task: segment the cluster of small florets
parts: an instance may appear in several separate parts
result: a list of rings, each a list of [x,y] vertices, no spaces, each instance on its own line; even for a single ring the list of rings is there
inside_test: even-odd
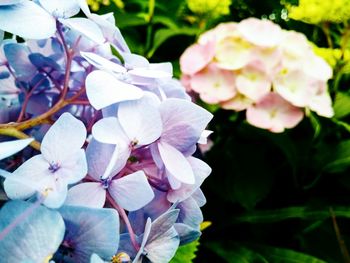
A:
[[[254,18],[250,18],[237,23],[224,23],[200,36],[198,42],[187,49],[180,59],[181,70],[183,74],[182,81],[186,88],[197,93],[204,102],[211,104],[219,104],[222,108],[237,111],[246,110],[247,121],[252,125],[275,132],[283,132],[285,128],[295,127],[303,118],[305,109],[309,109],[324,117],[329,117],[333,116],[332,102],[327,89],[327,82],[332,76],[332,69],[323,59],[314,54],[312,47],[308,42],[305,36],[297,32],[283,30],[277,25],[267,20],[261,20]]]
[[[197,239],[200,235],[200,225],[203,219],[200,207],[204,205],[206,199],[200,189],[202,183],[212,170],[207,164],[192,156],[196,151],[197,143],[205,144],[209,133],[205,128],[213,115],[191,102],[181,83],[172,78],[172,67],[170,63],[151,64],[143,57],[131,53],[114,21],[113,14],[100,15],[92,14],[84,0],[5,0],[0,3],[0,30],[19,36],[26,41],[16,41],[16,37],[2,40],[0,55],[0,134],[5,136],[0,137],[0,175],[5,178],[3,186],[9,200],[0,211],[0,250],[1,262],[48,262],[52,259],[58,262],[144,262],[167,263],[173,257],[179,246]],[[12,157],[30,144],[35,150],[29,148]],[[111,46],[115,49],[119,56],[112,55]],[[81,10],[86,17],[75,17]],[[10,140],[8,136],[28,139]]]

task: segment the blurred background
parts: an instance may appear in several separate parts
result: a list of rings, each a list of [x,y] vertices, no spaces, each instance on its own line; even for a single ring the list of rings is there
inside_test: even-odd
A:
[[[217,104],[209,105],[199,100],[197,95],[192,95],[196,102],[211,111],[215,116],[208,129],[214,131],[210,138],[212,147],[207,151],[197,152],[214,170],[202,187],[208,201],[203,212],[207,227],[198,243],[188,245],[181,262],[193,262],[201,262],[264,262],[274,263],[279,262],[310,263],[327,262],[331,263],[350,262],[350,118],[349,74],[350,70],[350,1],[344,0],[323,1],[318,0],[178,0],[88,0],[91,9],[102,14],[114,11],[116,21],[132,51],[145,56],[152,62],[171,61],[174,67],[174,76],[181,78],[179,59],[185,49],[194,43],[202,33],[224,22],[233,21],[238,22],[249,17],[271,20],[287,30],[293,30],[305,34],[315,53],[325,59],[333,70],[333,78],[327,83],[333,102],[334,116],[330,118],[321,117],[308,110],[306,117],[294,128],[278,134],[254,127],[247,123],[244,113],[221,109]]]

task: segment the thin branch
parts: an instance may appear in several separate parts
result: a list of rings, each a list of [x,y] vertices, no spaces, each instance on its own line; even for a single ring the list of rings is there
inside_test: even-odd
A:
[[[334,229],[339,245],[341,252],[343,256],[344,260],[345,263],[350,263],[350,256],[349,252],[345,243],[345,241],[342,237],[341,232],[340,234],[340,229],[336,220],[336,216],[331,206],[329,209],[332,219]]]
[[[112,206],[116,209],[121,217],[125,223],[129,233],[132,244],[136,251],[137,251],[140,249],[140,245],[138,243],[135,238],[135,234],[133,230],[130,222],[127,215],[126,216],[125,210],[118,205],[110,195],[111,194],[107,193],[107,199]]]

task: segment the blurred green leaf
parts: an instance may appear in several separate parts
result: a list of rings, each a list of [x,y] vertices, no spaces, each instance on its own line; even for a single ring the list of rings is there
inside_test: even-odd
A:
[[[350,132],[350,124],[349,124],[345,122],[334,119],[332,119],[333,122],[339,126],[340,126],[346,130],[346,131]]]
[[[212,242],[207,246],[215,253],[227,262],[230,263],[269,263],[263,256],[258,253],[244,247],[236,245],[231,245],[229,249],[227,248],[222,247],[221,243]],[[216,262],[220,262],[218,259],[217,261],[213,261]]]
[[[261,247],[260,249],[256,249],[262,254],[263,254],[269,263],[328,263],[325,261],[321,260],[309,255],[298,252],[288,249],[279,248],[273,247]]]
[[[123,28],[139,26],[147,25],[147,21],[145,19],[145,15],[147,15],[148,14],[141,13],[137,14],[133,13],[121,13],[116,16],[116,24],[119,28],[123,29]]]
[[[195,241],[190,243],[179,247],[174,257],[170,262],[171,263],[192,263],[192,261],[196,256],[196,254],[195,254],[198,249],[199,244],[200,244],[198,240]]]
[[[335,115],[333,116],[337,119],[340,119],[350,114],[350,95],[344,92],[337,92],[335,99],[334,106]]]
[[[147,57],[152,57],[156,50],[165,42],[169,39],[175,36],[182,35],[188,35],[193,36],[197,34],[198,30],[199,29],[187,27],[183,27],[181,28],[165,28],[157,30],[155,34],[154,39],[153,45],[150,51],[148,52]]]
[[[166,16],[156,15],[155,17],[154,15],[153,22],[155,24],[161,24],[169,28],[175,29],[179,28],[178,27],[177,23],[170,18]]]
[[[325,219],[331,217],[331,215],[328,206],[323,209],[315,209],[305,206],[300,207],[291,207],[273,210],[259,211],[249,212],[243,215],[234,217],[233,222],[236,223],[246,222],[247,223],[272,223],[290,219],[316,220]],[[350,218],[350,207],[332,207],[335,216],[337,217]]]
[[[323,164],[323,166],[322,170],[326,172],[335,173],[344,171],[344,170],[350,166],[350,140],[344,140],[335,145],[336,146],[329,145],[324,147],[323,151],[327,151],[322,155],[327,157],[322,160],[322,157],[321,159],[321,163],[319,164]]]

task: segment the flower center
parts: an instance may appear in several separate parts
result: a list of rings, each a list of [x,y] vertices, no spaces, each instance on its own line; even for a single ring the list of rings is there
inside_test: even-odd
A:
[[[125,252],[121,252],[117,254],[118,255],[113,256],[111,262],[114,263],[127,263],[131,262],[130,256],[126,253]]]
[[[58,163],[50,163],[49,168],[48,168],[51,173],[54,173],[60,169],[60,167]]]
[[[109,185],[110,185],[111,179],[109,178],[105,178],[107,179],[101,179],[101,184],[104,189],[108,189]]]

